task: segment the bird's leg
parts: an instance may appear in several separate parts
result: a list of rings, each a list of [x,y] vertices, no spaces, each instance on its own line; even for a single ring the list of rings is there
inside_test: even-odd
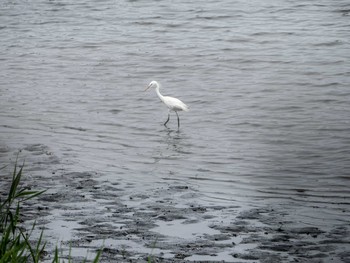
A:
[[[175,111],[175,112],[177,116],[178,124],[178,128],[180,128],[180,122],[179,117],[177,111]]]
[[[168,118],[164,124],[164,126],[168,127],[166,125],[168,122],[170,118],[170,112],[168,112]]]

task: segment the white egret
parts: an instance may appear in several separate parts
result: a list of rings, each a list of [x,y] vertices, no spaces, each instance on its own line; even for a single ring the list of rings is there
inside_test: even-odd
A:
[[[174,111],[176,113],[178,122],[178,129],[180,126],[180,122],[179,117],[177,112],[180,111],[188,111],[189,109],[189,107],[181,101],[179,99],[172,97],[168,96],[164,96],[160,93],[159,88],[160,90],[160,85],[155,81],[150,82],[150,83],[145,90],[145,91],[149,89],[150,88],[155,88],[157,94],[160,99],[168,108],[168,118],[164,124],[165,127],[170,118],[170,111]]]

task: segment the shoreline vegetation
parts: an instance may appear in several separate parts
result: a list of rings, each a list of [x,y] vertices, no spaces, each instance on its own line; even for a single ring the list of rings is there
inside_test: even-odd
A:
[[[35,191],[22,186],[20,185],[23,173],[24,164],[17,168],[17,159],[13,171],[11,184],[8,189],[8,193],[2,193],[0,196],[0,232],[1,236],[0,245],[0,263],[15,262],[17,263],[32,262],[36,263],[48,260],[48,252],[45,250],[47,242],[45,239],[43,229],[41,232],[38,240],[33,240],[32,235],[33,231],[36,230],[36,222],[32,224],[31,228],[27,230],[23,225],[21,208],[23,203],[33,199],[44,193],[47,190]],[[59,250],[56,245],[52,259],[52,263],[72,262],[71,255],[65,256],[61,256]],[[92,262],[95,263],[99,262],[102,251],[100,248]],[[89,262],[86,258],[83,262]],[[0,168],[0,170],[4,169],[6,166]]]

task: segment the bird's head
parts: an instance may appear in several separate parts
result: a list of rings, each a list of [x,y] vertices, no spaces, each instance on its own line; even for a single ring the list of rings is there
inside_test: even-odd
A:
[[[151,81],[150,83],[145,90],[145,91],[151,88],[155,88],[159,86],[159,84],[155,81]]]

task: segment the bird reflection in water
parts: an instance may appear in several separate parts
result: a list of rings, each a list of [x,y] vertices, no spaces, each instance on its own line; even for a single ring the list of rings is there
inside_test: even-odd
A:
[[[186,158],[183,155],[188,153],[187,151],[187,147],[184,143],[184,139],[185,133],[181,132],[178,130],[176,131],[165,128],[160,132],[160,136],[159,143],[157,148],[157,152],[154,156],[155,163],[157,163],[168,160],[174,160]]]

